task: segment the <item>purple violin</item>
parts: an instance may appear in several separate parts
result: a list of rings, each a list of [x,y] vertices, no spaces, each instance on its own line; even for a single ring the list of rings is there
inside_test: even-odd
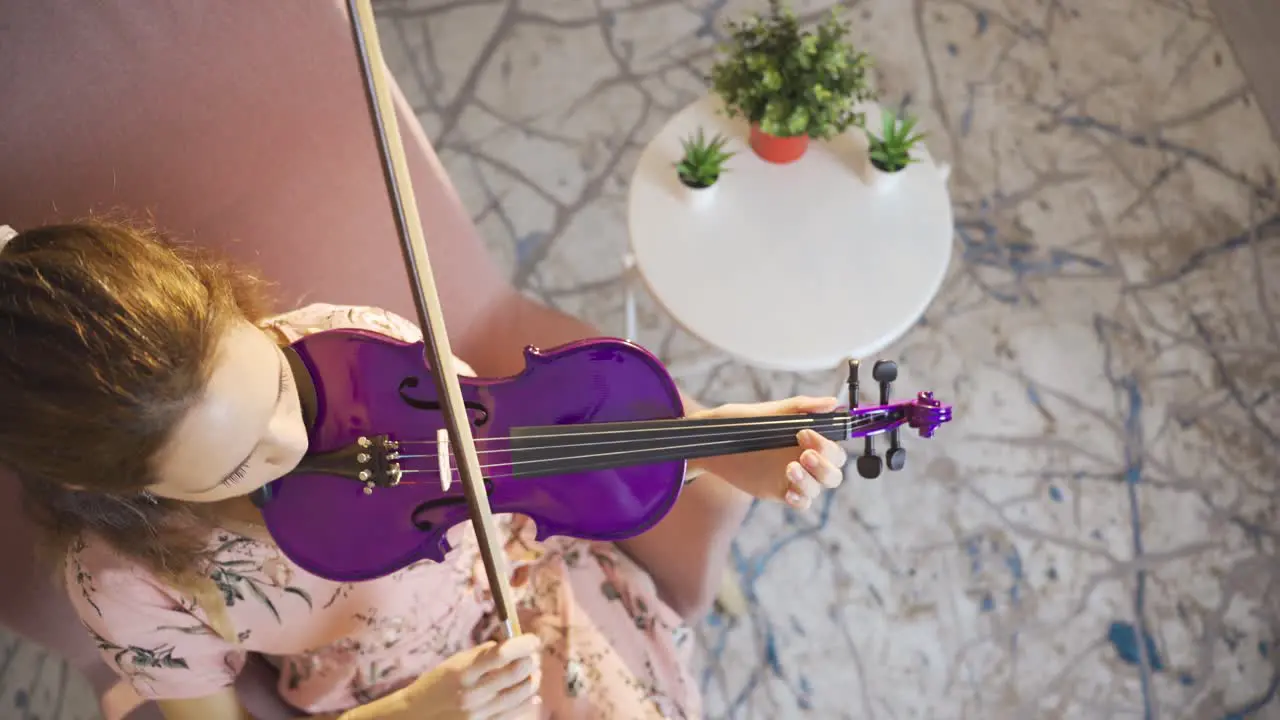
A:
[[[525,371],[502,379],[458,378],[483,472],[486,494],[493,512],[526,514],[536,522],[538,539],[559,535],[611,541],[636,535],[653,526],[671,509],[681,491],[687,459],[794,446],[797,432],[808,427],[837,442],[865,436],[868,449],[856,462],[863,476],[879,475],[881,462],[870,445],[875,434],[891,435],[885,465],[899,471],[906,461],[897,434],[903,424],[928,437],[953,411],[924,391],[911,401],[890,403],[888,397],[897,372],[894,362],[877,362],[872,375],[880,384],[880,404],[820,414],[723,419],[686,419],[675,383],[658,359],[632,342],[599,338],[545,351],[527,348]],[[442,561],[451,548],[445,532],[470,517],[435,383],[423,363],[424,347],[361,331],[340,330],[317,333],[292,344],[287,352],[299,385],[310,430],[310,452],[296,471],[266,487],[257,499],[272,536],[291,560],[315,575],[339,581],[357,581],[383,576],[420,560]],[[858,397],[858,362],[850,362],[850,398]]]

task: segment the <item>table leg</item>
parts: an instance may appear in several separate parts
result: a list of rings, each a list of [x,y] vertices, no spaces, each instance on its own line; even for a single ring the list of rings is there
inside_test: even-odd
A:
[[[637,293],[637,287],[639,283],[634,256],[628,252],[622,259],[623,269],[622,277],[624,298],[624,339],[638,344]],[[713,354],[703,358],[667,365],[668,373],[675,377],[706,372],[723,362],[723,358]]]
[[[635,343],[638,333],[636,311],[636,298],[635,287],[636,281],[634,256],[628,252],[623,259],[624,305],[625,327],[625,339]]]
[[[748,603],[741,587],[741,578],[734,568],[726,568],[721,580],[721,584],[717,594],[715,603],[721,614],[733,619],[746,615],[749,611]]]
[[[724,357],[712,353],[700,359],[693,359],[670,363],[667,367],[668,373],[677,378],[709,372],[717,366],[727,361]]]

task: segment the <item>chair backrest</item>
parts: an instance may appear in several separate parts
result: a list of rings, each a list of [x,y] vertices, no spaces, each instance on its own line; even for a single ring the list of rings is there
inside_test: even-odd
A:
[[[413,308],[345,10],[340,0],[257,3],[174,3],[163,0],[44,0],[7,7],[0,28],[0,55],[8,72],[0,74],[0,224],[23,227],[119,206],[152,214],[161,226],[180,235],[223,248],[264,268],[290,306],[311,300],[378,305],[413,317]],[[400,89],[394,85],[401,131],[452,337],[467,328],[489,297],[508,290]],[[395,35],[383,32],[388,49]]]
[[[7,591],[0,594],[0,623],[41,644],[58,650],[70,661],[82,667],[92,663],[97,657],[96,649],[70,608],[70,604],[48,568],[41,565],[34,556],[37,539],[34,530],[21,514],[17,484],[12,476],[0,470],[0,547],[7,548],[0,556],[0,583]]]
[[[225,250],[258,266],[279,286],[286,307],[313,301],[376,305],[415,317],[343,2],[170,2],[166,0],[43,0],[6,6],[0,26],[0,55],[7,71],[0,74],[0,223],[22,228],[120,207],[150,214],[163,229]],[[398,117],[451,338],[460,338],[509,287],[494,264],[403,95],[396,89]],[[0,586],[0,622],[49,646],[86,668],[96,655],[62,594],[29,559],[33,534],[18,512],[11,478],[0,480]]]

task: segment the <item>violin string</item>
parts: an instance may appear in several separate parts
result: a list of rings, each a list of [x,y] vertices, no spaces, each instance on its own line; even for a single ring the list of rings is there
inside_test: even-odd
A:
[[[508,468],[512,469],[546,463],[564,462],[576,460],[587,460],[624,455],[633,455],[637,453],[634,449],[592,453],[569,456],[489,463],[480,465],[481,470],[488,470],[500,468]],[[742,438],[736,439],[683,444],[684,445],[667,445],[651,448],[650,451],[667,451],[692,448],[703,448],[719,444],[737,442]],[[401,470],[402,474],[439,473],[437,468],[426,469],[410,468]],[[778,434],[765,434],[757,437],[764,439],[782,436]],[[572,448],[576,446],[560,446],[552,449]],[[451,474],[457,474],[457,468],[451,466]],[[832,422],[829,427],[845,424]],[[653,462],[662,462],[667,460],[656,460]],[[872,424],[865,421],[863,424]]]
[[[677,437],[653,438],[654,441],[711,439],[710,442],[739,442],[745,440],[774,438],[793,435],[790,430],[749,429],[718,433],[689,433],[681,434]],[[540,451],[563,450],[644,443],[647,439],[612,439],[583,442],[573,442],[558,444],[549,444],[527,445],[519,447],[520,451]],[[819,424],[811,424],[804,427],[819,433],[830,430],[843,430],[850,427],[849,423],[841,421]],[[397,456],[402,459],[438,459],[438,453],[421,453],[405,454],[401,453]],[[484,455],[511,451],[510,447],[479,449],[477,455]],[[654,445],[643,449],[647,450],[661,450],[664,446]]]
[[[518,436],[496,436],[475,438],[476,443],[549,438],[581,437],[607,435],[650,433],[677,433],[725,428],[746,428],[750,431],[766,427],[776,427],[782,430],[793,426],[797,431],[809,427],[836,427],[853,422],[855,427],[861,421],[878,419],[894,411],[886,409],[862,414],[856,418],[845,415],[817,420],[807,417],[787,418],[751,419],[734,423],[719,423],[712,425],[693,424],[682,426],[600,429],[576,429],[570,433],[556,433],[526,434]],[[400,445],[429,444],[434,445],[438,442],[433,439],[408,439],[398,441]],[[654,423],[679,422],[681,418],[649,421]],[[581,428],[594,428],[591,423],[575,426]],[[609,425],[613,423],[605,422],[599,425]]]
[[[588,460],[625,455],[636,455],[636,450],[621,450],[619,451],[601,452],[578,455],[492,463],[479,465],[482,470],[496,469],[500,468],[514,470],[519,468],[548,463],[558,463],[579,460]],[[678,445],[669,445],[653,448],[653,450],[666,451],[694,448],[702,448],[713,445],[729,442],[736,442],[736,440],[722,440]],[[438,469],[403,469],[401,474],[418,474],[433,473],[438,474]],[[489,479],[512,476],[508,475],[491,475]],[[457,475],[457,468],[451,466],[451,475]],[[406,483],[402,481],[401,484],[425,484],[420,482],[410,481]],[[772,437],[777,437],[777,435],[762,435],[761,439]],[[659,459],[652,462],[669,462],[669,459]]]
[[[811,429],[817,432],[828,430],[856,430],[883,419],[878,415],[874,417],[865,417],[854,420],[847,417],[792,425],[786,428],[748,427],[744,429],[720,432],[708,427],[676,428],[671,434],[678,440],[701,438],[728,438],[720,442],[727,442],[753,438],[762,432],[768,433],[757,437],[773,437],[783,433],[790,435],[792,430]],[[608,439],[584,442],[551,443],[523,446],[519,450],[533,451],[581,448],[630,442],[645,442],[640,438]],[[575,433],[571,435],[558,435],[554,434],[496,437],[491,440],[506,440],[536,438],[576,438],[585,435],[614,435],[631,431],[620,431]],[[438,453],[399,453],[399,459],[438,459]],[[481,455],[510,451],[508,447],[479,449],[476,454]],[[436,446],[436,441],[401,441],[401,445],[429,443]],[[741,427],[746,424],[737,423],[718,427]],[[698,430],[703,432],[687,432],[691,430]],[[651,449],[663,449],[659,446]]]

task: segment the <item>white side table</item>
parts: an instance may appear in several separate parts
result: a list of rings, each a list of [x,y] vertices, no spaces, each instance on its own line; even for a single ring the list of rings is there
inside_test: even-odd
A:
[[[630,257],[626,258],[661,307],[688,332],[743,362],[767,370],[804,372],[832,369],[847,359],[870,356],[901,337],[921,316],[941,285],[952,254],[953,216],[946,184],[949,168],[935,164],[922,146],[917,153],[920,160],[883,185],[874,182],[864,133],[856,127],[828,142],[812,141],[802,159],[787,165],[774,165],[757,157],[748,145],[748,124],[722,116],[718,97],[710,94],[676,114],[646,147],[633,174],[629,198]],[[709,138],[723,132],[735,152],[708,202],[696,202],[676,176],[674,165],[682,155],[681,141],[701,127]],[[627,338],[636,339],[633,295],[627,300]],[[866,107],[868,128],[879,129],[879,106]]]

